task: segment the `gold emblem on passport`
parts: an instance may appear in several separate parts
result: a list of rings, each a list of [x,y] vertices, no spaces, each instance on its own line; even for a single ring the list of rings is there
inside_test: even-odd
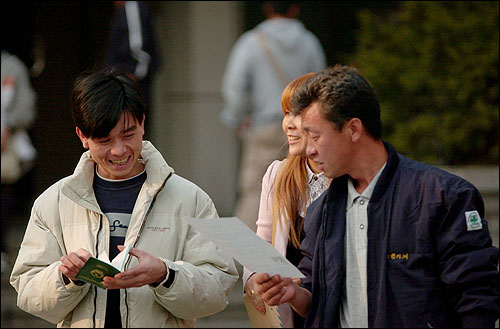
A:
[[[100,279],[104,277],[104,273],[101,270],[95,269],[90,272],[90,274],[94,277]]]

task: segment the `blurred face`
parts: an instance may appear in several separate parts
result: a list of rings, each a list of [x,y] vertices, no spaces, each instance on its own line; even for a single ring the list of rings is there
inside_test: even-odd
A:
[[[304,109],[301,115],[302,119],[302,129],[306,132],[308,139],[306,153],[312,160],[318,163],[318,169],[324,172],[327,177],[334,178],[339,177],[347,173],[349,169],[349,162],[352,157],[351,151],[351,140],[345,128],[339,132],[331,121],[324,119],[321,113],[321,109],[319,104],[315,102],[308,107]]]
[[[283,130],[287,136],[289,147],[289,154],[296,156],[300,155],[304,156],[305,154],[307,143],[307,137],[305,133],[301,129],[301,116],[296,116],[287,111],[284,115],[282,125]]]
[[[142,149],[142,141],[144,133],[144,116],[141,124],[130,114],[124,113],[114,128],[110,131],[109,135],[103,138],[86,138],[78,127],[76,128],[77,134],[82,142],[84,148],[89,149],[93,160],[96,162],[99,175],[108,179],[124,179],[132,177],[142,172],[144,166],[141,162],[137,161],[140,156]]]

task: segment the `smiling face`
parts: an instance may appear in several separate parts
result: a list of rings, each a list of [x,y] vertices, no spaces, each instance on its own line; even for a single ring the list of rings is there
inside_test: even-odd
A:
[[[308,136],[308,140],[307,144],[306,153],[312,160],[318,163],[319,170],[323,171],[327,177],[334,178],[339,177],[349,172],[350,164],[352,157],[352,148],[351,139],[345,127],[340,131],[335,128],[333,123],[322,117],[320,105],[315,102],[303,110],[302,115],[302,128]]]
[[[89,149],[93,160],[96,162],[99,175],[108,179],[124,179],[132,177],[140,173],[144,169],[144,165],[138,161],[142,150],[142,143],[144,132],[144,116],[142,122],[138,122],[131,114],[124,112],[121,116],[119,121],[106,137],[100,138],[86,138],[78,127],[76,129],[77,134],[82,142],[84,148]]]
[[[289,154],[293,156],[306,156],[307,136],[301,128],[301,117],[293,115],[289,111],[285,111],[282,122],[282,126],[283,130],[287,136],[289,147]]]

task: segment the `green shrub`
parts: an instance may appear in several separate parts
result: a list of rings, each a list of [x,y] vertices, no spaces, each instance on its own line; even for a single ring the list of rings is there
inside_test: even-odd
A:
[[[380,100],[383,126],[383,138],[393,144],[398,151],[414,159],[437,164],[498,164],[499,148],[499,82],[499,2],[403,2],[398,10],[388,15],[378,16],[367,10],[359,13],[360,27],[357,36],[357,47],[349,62],[360,70],[373,86]]]

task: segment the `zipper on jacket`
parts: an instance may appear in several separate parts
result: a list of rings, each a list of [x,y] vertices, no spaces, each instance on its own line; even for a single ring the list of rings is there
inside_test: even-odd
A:
[[[145,226],[146,221],[156,201],[157,196],[163,189],[168,179],[172,174],[173,173],[169,173],[169,174],[166,178],[156,194],[155,195],[147,211],[141,224],[141,226],[139,232],[136,237],[136,238],[132,247],[136,248],[135,247],[140,237]],[[129,319],[128,298],[127,289],[123,289],[125,290],[125,306],[127,314],[126,317],[126,323],[125,328],[129,328]],[[130,256],[124,268],[127,268],[130,261],[131,261],[131,257]]]
[[[93,324],[93,328],[96,328],[96,317],[97,301],[97,292],[98,294],[97,288],[96,286],[92,287],[94,288],[95,297],[94,298],[94,305]]]
[[[319,237],[320,241],[322,247],[318,249],[319,253],[319,275],[318,273],[320,288],[320,300],[318,306],[318,311],[322,312],[319,318],[319,328],[324,327],[323,325],[324,315],[322,310],[324,309],[323,305],[325,301],[326,286],[324,287],[325,280],[324,279],[323,262],[324,264],[324,252],[325,242],[324,240],[326,225],[325,215],[327,211],[327,206],[326,203],[323,207],[322,216],[321,229],[319,233]]]
[[[95,292],[94,303],[93,322],[93,328],[96,328],[96,320],[97,300],[98,292],[96,286],[94,286],[94,294]],[[99,214],[99,227],[98,232],[96,237],[95,252],[96,257],[98,256],[97,253],[99,237],[100,232],[102,228],[102,216],[103,215]]]

